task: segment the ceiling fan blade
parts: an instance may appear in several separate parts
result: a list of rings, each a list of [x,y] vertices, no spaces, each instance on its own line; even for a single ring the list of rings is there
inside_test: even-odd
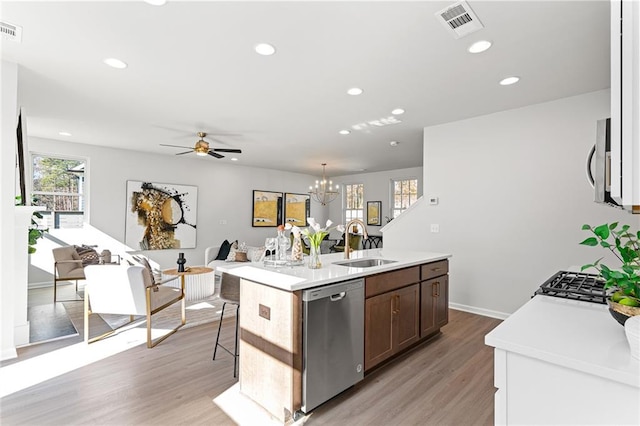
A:
[[[177,147],[182,148],[189,149],[192,147],[180,146],[164,144],[158,144],[161,146],[173,147]]]
[[[218,152],[235,153],[241,153],[243,152],[239,149],[232,149],[220,148],[216,148],[218,149],[213,149],[213,151]]]
[[[176,155],[181,155],[188,154],[193,152],[193,150],[189,151],[188,151],[175,154]]]
[[[224,158],[224,156],[216,153],[210,150],[208,153],[210,155],[216,158],[221,159],[219,158]]]

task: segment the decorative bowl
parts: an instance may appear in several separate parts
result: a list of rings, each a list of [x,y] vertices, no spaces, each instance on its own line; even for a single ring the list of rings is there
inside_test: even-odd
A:
[[[609,299],[607,299],[607,303],[609,307],[609,311],[613,318],[620,324],[624,326],[627,319],[633,316],[640,315],[640,307],[632,307],[620,304]]]

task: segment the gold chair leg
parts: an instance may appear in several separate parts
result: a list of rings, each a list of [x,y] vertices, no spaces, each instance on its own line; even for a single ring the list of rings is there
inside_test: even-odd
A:
[[[152,319],[152,315],[157,312],[174,303],[179,301],[184,302],[184,294],[183,290],[180,297],[176,299],[170,301],[162,306],[158,307],[153,311],[151,311],[151,292],[152,290],[149,286],[146,291],[146,307],[147,329],[147,347],[152,348],[163,341],[170,336],[180,329],[186,322],[184,311],[181,315],[181,323],[176,327],[172,329],[165,335],[159,338],[154,341],[151,339]]]

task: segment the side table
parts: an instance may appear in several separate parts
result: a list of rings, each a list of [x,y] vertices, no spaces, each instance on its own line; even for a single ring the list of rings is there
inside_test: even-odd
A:
[[[164,285],[175,287],[181,286],[187,300],[196,300],[203,299],[213,294],[215,290],[215,278],[213,268],[201,266],[192,266],[186,268],[186,272],[178,272],[176,268],[164,270],[162,272],[164,281],[165,276],[180,276],[179,285],[175,280]]]

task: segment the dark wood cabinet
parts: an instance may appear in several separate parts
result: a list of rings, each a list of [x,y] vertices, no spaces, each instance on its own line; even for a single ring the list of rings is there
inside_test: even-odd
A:
[[[420,339],[420,287],[418,283],[396,290],[365,299],[365,371],[410,346]]]
[[[435,332],[448,323],[448,275],[444,275],[439,277],[430,279],[421,283],[421,324],[420,337],[425,337]]]
[[[448,263],[447,259],[427,264],[397,270],[366,277],[365,288],[365,372],[393,356],[411,347],[421,339],[436,332],[448,322]]]

